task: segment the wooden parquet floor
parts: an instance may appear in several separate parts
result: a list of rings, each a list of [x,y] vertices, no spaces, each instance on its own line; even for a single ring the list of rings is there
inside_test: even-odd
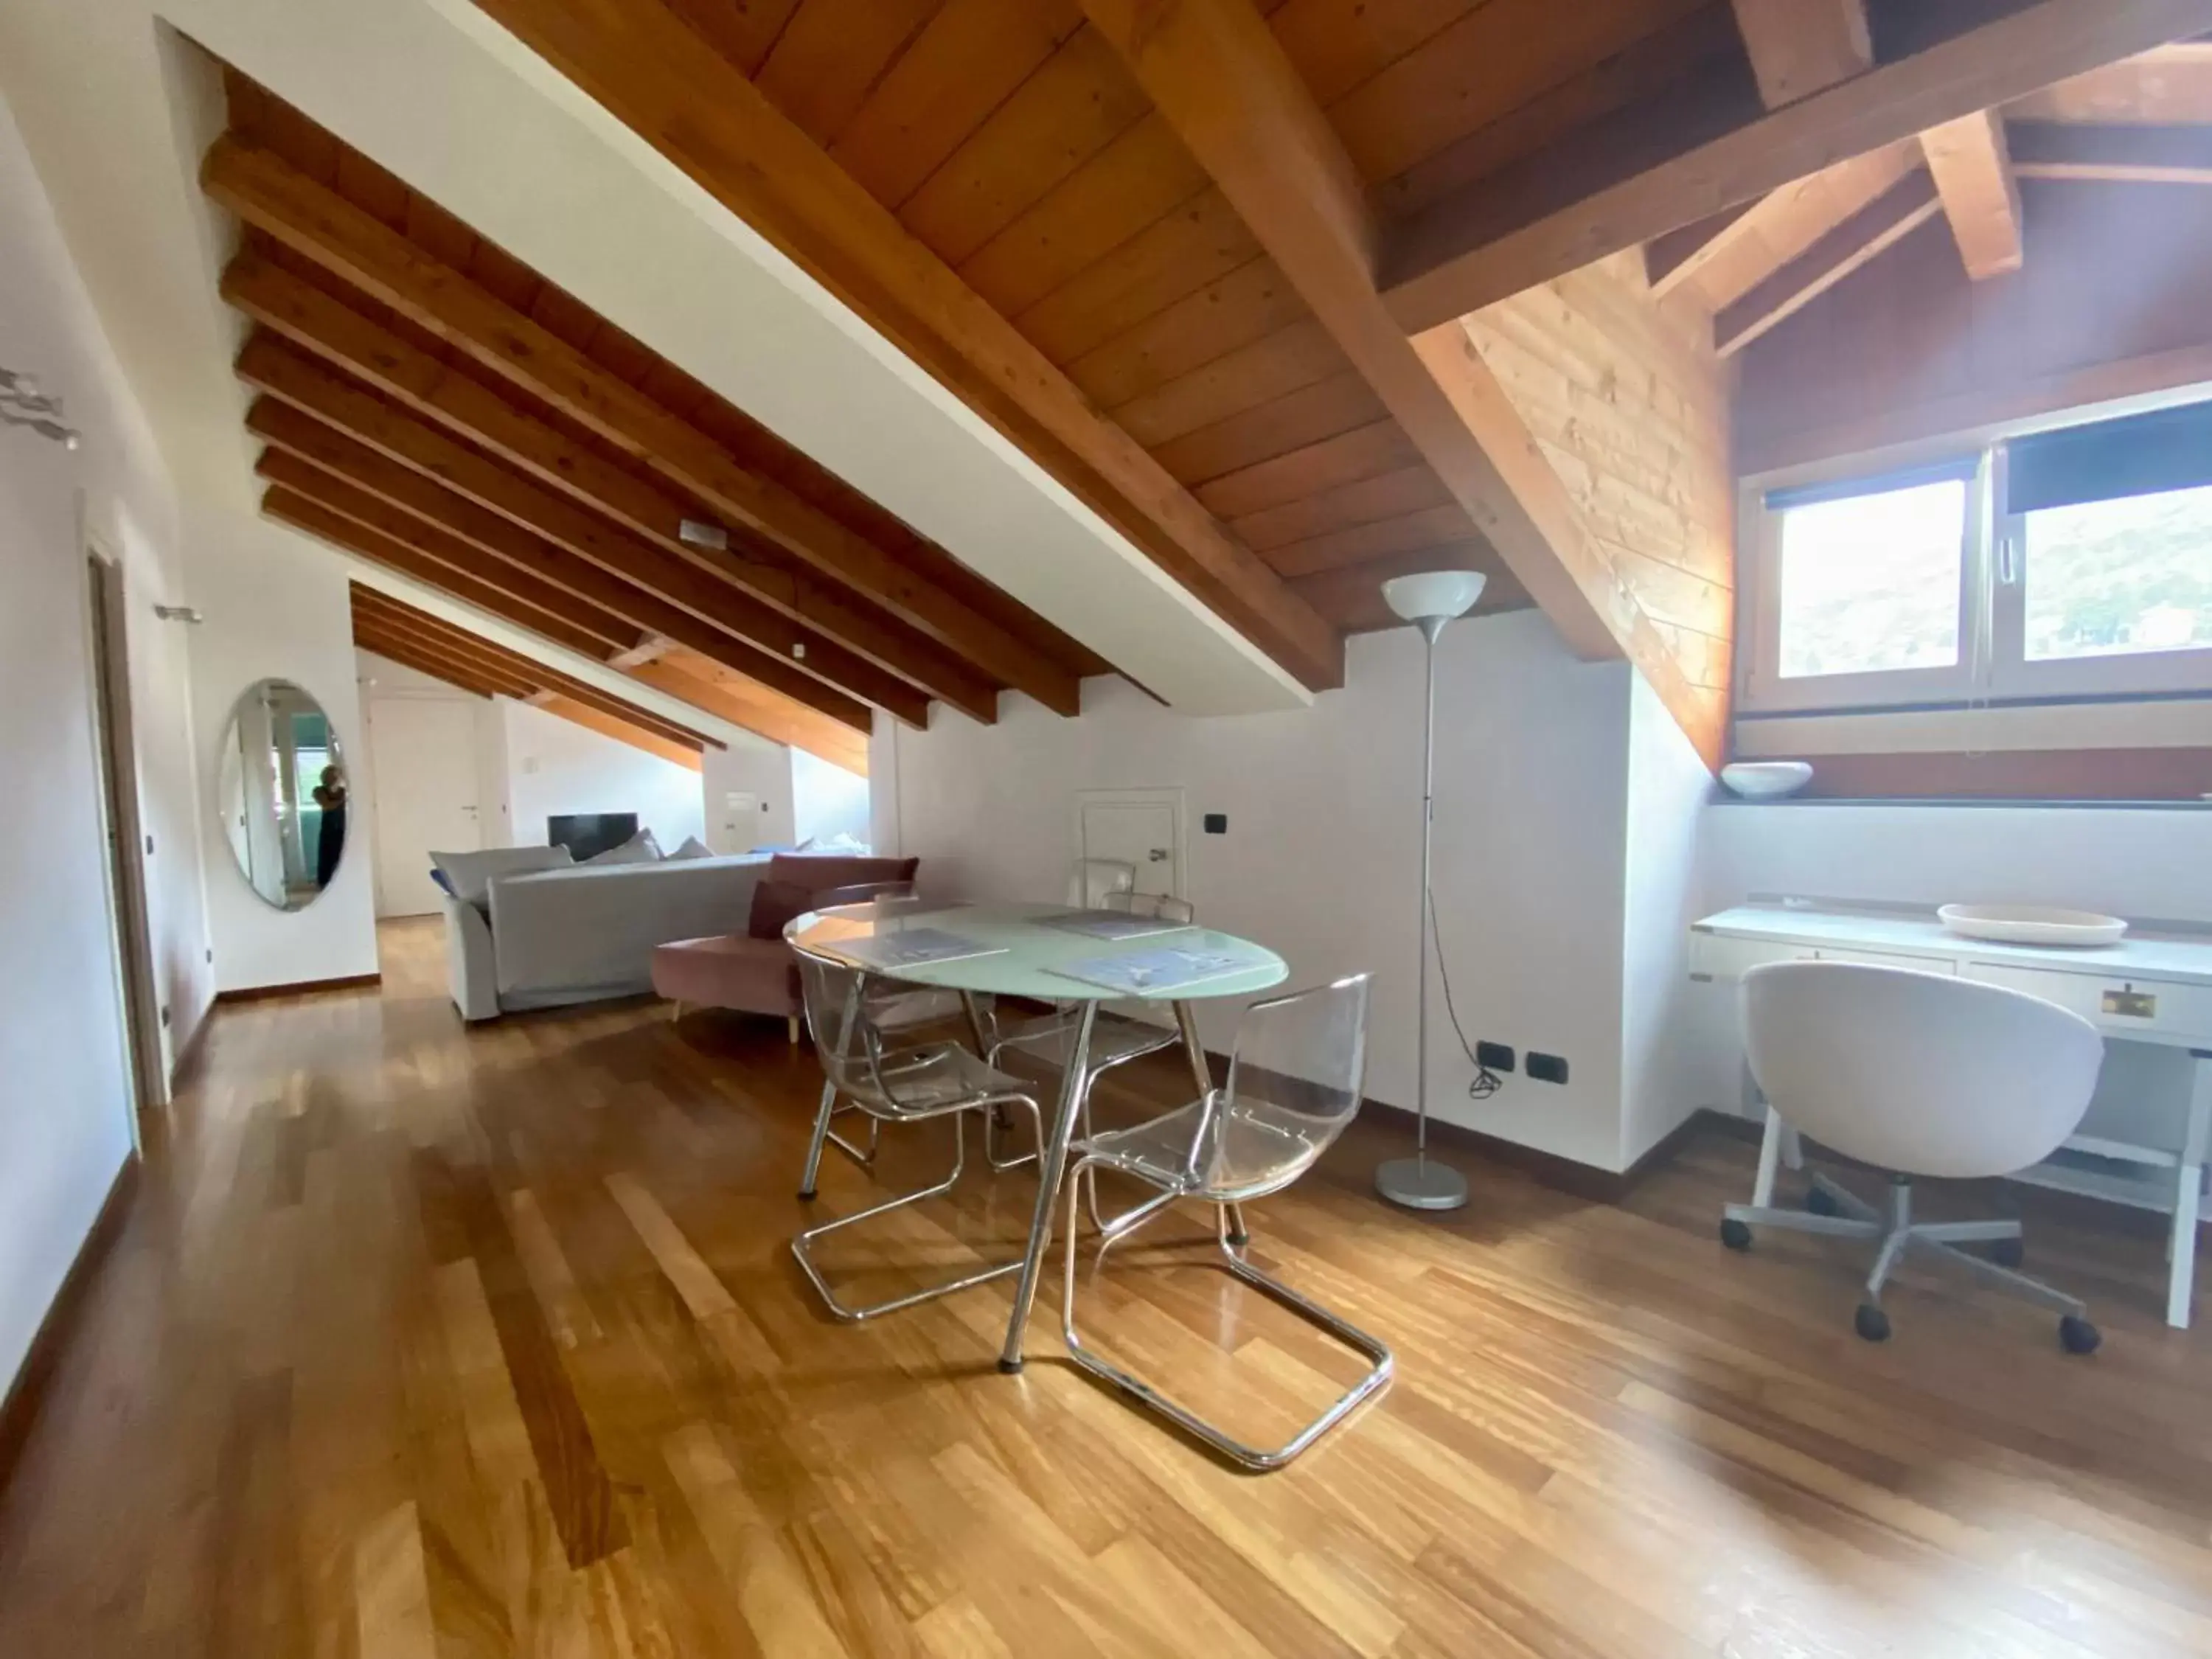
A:
[[[0,1512],[0,1655],[459,1659],[487,1655],[1468,1656],[2172,1656],[2212,1652],[2212,1346],[2161,1327],[2158,1243],[2031,1208],[2030,1262],[2090,1296],[2108,1340],[2092,1361],[2063,1357],[2045,1317],[1945,1283],[1907,1281],[1887,1347],[1854,1339],[1850,1258],[1809,1239],[1728,1256],[1713,1238],[1717,1205],[1748,1185],[1750,1149],[1718,1133],[1693,1143],[1621,1207],[1580,1203],[1509,1171],[1475,1167],[1472,1207],[1445,1223],[1395,1214],[1367,1194],[1382,1133],[1358,1127],[1313,1179],[1253,1212],[1256,1255],[1396,1346],[1401,1376],[1389,1394],[1287,1473],[1255,1479],[1224,1468],[1085,1379],[1061,1358],[1048,1285],[1021,1377],[994,1371],[1005,1282],[859,1328],[830,1321],[787,1255],[814,1067],[780,1030],[633,1003],[463,1030],[445,1002],[434,927],[389,927],[384,991],[228,1007],[90,1296]],[[1277,1432],[1328,1395],[1355,1363],[1199,1265],[1206,1219],[1172,1219],[1086,1288],[1086,1333],[1255,1437]],[[861,1296],[1018,1242],[1031,1190],[1015,1173],[826,1249],[832,1273]],[[868,1174],[832,1156],[817,1208],[842,1213],[877,1190]],[[887,1153],[886,1182],[915,1185],[948,1148],[910,1134]]]

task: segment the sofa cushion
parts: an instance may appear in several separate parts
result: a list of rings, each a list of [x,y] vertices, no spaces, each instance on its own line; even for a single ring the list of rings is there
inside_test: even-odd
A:
[[[781,941],[786,925],[811,908],[814,889],[794,882],[775,879],[773,874],[761,880],[753,891],[746,935],[754,940]]]
[[[664,855],[650,828],[645,828],[618,846],[606,849],[582,861],[588,866],[603,866],[660,862]]]
[[[540,846],[490,849],[463,853],[430,853],[432,865],[453,897],[483,909],[488,903],[488,884],[494,877],[528,873],[571,866],[573,859],[567,847]]]
[[[712,858],[717,855],[696,836],[688,836],[678,848],[665,855],[667,859],[679,860]]]

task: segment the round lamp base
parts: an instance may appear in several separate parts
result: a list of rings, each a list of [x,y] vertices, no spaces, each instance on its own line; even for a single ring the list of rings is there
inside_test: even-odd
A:
[[[1454,1169],[1422,1157],[1389,1160],[1377,1167],[1375,1181],[1378,1194],[1391,1202],[1408,1208],[1433,1211],[1454,1210],[1463,1206],[1469,1201],[1467,1181]]]

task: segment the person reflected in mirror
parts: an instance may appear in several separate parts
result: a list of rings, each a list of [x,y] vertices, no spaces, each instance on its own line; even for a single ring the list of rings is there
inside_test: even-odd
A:
[[[325,767],[311,795],[322,811],[317,851],[317,890],[327,888],[337,868],[344,844],[348,797],[347,787],[340,766],[334,764]]]

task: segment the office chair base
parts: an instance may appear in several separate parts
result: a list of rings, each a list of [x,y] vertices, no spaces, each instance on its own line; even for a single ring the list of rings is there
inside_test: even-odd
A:
[[[1936,1255],[2015,1297],[2058,1311],[2060,1343],[2069,1353],[2087,1354],[2097,1347],[2101,1336],[2086,1317],[2086,1304],[2057,1288],[2015,1272],[2004,1261],[1968,1252],[1959,1246],[1984,1243],[2017,1261],[2021,1224],[2010,1220],[1924,1223],[1912,1221],[1910,1182],[1893,1179],[1889,1216],[1823,1176],[1815,1176],[1803,1210],[1732,1204],[1724,1206],[1721,1240],[1734,1250],[1750,1249],[1753,1228],[1762,1227],[1865,1241],[1879,1246],[1865,1288],[1867,1298],[1854,1316],[1856,1334],[1868,1341],[1885,1341],[1891,1334],[1889,1319],[1880,1305],[1883,1288],[1908,1250]]]

